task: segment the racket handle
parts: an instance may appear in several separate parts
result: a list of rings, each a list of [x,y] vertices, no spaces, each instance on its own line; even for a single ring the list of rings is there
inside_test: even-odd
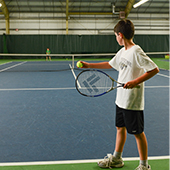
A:
[[[140,85],[138,85],[133,88],[140,88]],[[122,84],[122,86],[123,88],[125,84]]]
[[[135,88],[140,88],[140,85],[136,85],[138,86],[135,86]]]

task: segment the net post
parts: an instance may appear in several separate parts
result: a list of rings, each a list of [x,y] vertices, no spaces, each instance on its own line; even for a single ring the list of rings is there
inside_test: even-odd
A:
[[[74,55],[72,55],[72,67],[74,70]]]

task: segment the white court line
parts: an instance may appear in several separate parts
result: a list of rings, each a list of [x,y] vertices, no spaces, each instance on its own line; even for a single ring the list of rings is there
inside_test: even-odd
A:
[[[0,89],[0,91],[39,91],[52,90],[70,90],[75,89],[75,87],[71,87],[67,88],[68,87],[64,88],[19,88],[5,89]]]
[[[50,165],[54,164],[52,165],[57,164],[71,164],[86,163],[95,163],[100,161],[104,159],[93,159],[91,160],[73,160],[69,161],[71,160],[67,161],[44,161],[40,162],[42,161],[36,162],[15,162],[9,163],[11,162],[7,163],[0,163],[0,166],[16,166],[31,165]],[[148,160],[155,160],[170,159],[170,156],[157,156],[153,157],[148,157]],[[140,160],[140,158],[138,157],[132,157],[130,158],[123,158],[124,161],[129,161]]]
[[[76,81],[76,77],[77,78],[73,69],[69,63],[70,68],[75,79]],[[81,87],[78,81],[77,82],[77,83],[79,87],[80,89]]]
[[[5,68],[5,69],[0,70],[0,72],[2,72],[10,69],[23,64],[27,62],[27,61],[23,62],[22,62],[18,64],[14,65],[10,67]]]
[[[157,75],[165,77],[170,78],[170,76],[169,76],[162,74],[158,73]]]
[[[53,90],[73,90],[77,88],[74,87],[67,87],[63,88],[13,88],[9,89],[11,88],[7,89],[0,89],[0,91],[38,91]],[[169,88],[170,86],[145,86],[145,88]]]
[[[76,76],[73,70],[73,69],[69,63],[69,66],[75,79],[76,79]]]
[[[170,86],[145,86],[145,88],[169,88]]]

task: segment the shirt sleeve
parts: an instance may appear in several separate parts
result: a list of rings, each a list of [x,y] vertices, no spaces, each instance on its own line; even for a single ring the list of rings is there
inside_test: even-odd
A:
[[[142,68],[147,72],[152,70],[158,67],[144,52],[140,47],[138,49],[137,47],[136,54],[136,61],[139,67]]]

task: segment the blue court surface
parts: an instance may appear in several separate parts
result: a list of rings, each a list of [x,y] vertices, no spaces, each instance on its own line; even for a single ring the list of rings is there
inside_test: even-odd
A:
[[[50,161],[72,160],[101,159],[108,153],[113,152],[115,143],[116,132],[115,123],[115,102],[116,90],[97,98],[90,98],[80,95],[75,88],[75,78],[81,70],[73,70],[69,69],[65,71],[54,71],[53,67],[51,71],[45,71],[45,65],[58,64],[57,62],[50,62],[34,63],[35,67],[40,65],[45,64],[39,71],[12,71],[13,67],[20,69],[20,66],[29,67],[29,61],[21,64],[12,62],[0,66],[0,136],[0,163],[17,162]],[[148,151],[149,157],[156,156],[169,156],[169,71],[165,70],[161,70],[157,75],[145,83],[145,131],[148,141],[149,149]],[[138,153],[135,139],[133,135],[127,135],[127,139],[124,150],[123,157],[138,157]],[[116,78],[118,73],[113,70],[105,70],[111,77]],[[59,63],[62,69],[62,63]]]

